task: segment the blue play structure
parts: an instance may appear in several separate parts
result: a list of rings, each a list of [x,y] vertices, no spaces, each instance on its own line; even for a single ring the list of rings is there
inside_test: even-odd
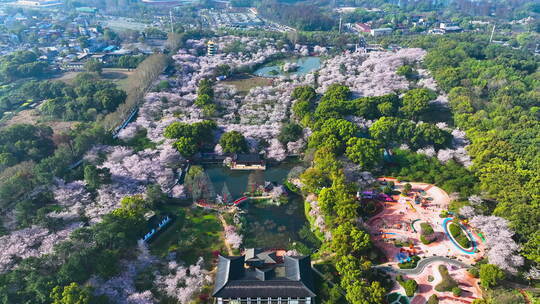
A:
[[[143,240],[143,241],[147,242],[148,241],[154,236],[155,236],[157,232],[158,232],[169,223],[171,222],[171,218],[168,216],[167,216],[159,223],[157,228],[153,228],[151,231],[144,235]]]
[[[409,262],[411,261],[411,257],[407,254],[404,252],[400,252],[396,255],[396,259],[400,264],[405,262]]]

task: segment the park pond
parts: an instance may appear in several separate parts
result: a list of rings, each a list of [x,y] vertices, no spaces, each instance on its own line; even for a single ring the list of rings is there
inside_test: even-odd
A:
[[[245,232],[244,247],[282,248],[286,248],[292,243],[300,240],[299,231],[308,223],[305,217],[302,197],[289,191],[288,202],[280,206],[263,204],[247,201],[241,205],[241,209],[245,210],[248,227]],[[288,174],[293,167],[300,165],[296,162],[285,162],[278,165],[268,166],[265,171],[234,171],[222,165],[210,165],[204,166],[205,170],[211,181],[216,194],[222,195],[225,185],[228,193],[235,199],[243,196],[245,192],[252,192],[257,185],[262,185],[266,181],[282,184],[286,181]]]
[[[285,75],[295,74],[300,75],[304,75],[315,70],[319,69],[321,65],[321,60],[319,57],[311,56],[294,59],[272,61],[266,64],[255,71],[254,74],[261,77],[277,77]],[[283,72],[282,66],[286,63],[294,63],[299,67],[293,71],[289,72]]]

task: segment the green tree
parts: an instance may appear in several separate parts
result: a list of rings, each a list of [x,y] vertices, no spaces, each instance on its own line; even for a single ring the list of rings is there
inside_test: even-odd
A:
[[[329,177],[321,170],[316,168],[309,168],[300,175],[300,179],[303,185],[303,190],[309,193],[313,193],[318,194],[321,189],[330,185],[331,182]]]
[[[110,172],[108,168],[98,168],[93,165],[86,165],[84,168],[84,179],[90,189],[98,189],[100,185],[111,183],[111,176]]]
[[[154,209],[162,205],[168,201],[169,199],[166,193],[163,192],[160,186],[156,184],[152,184],[147,187],[146,196],[147,205],[151,208]]]
[[[408,65],[402,65],[397,69],[396,74],[403,76],[410,80],[415,78],[419,75],[418,74],[414,68],[412,66]]]
[[[349,159],[360,166],[365,169],[373,168],[377,166],[382,160],[383,156],[383,149],[379,145],[377,141],[369,139],[353,137],[347,141],[346,155]]]
[[[314,88],[310,86],[299,86],[294,89],[291,95],[291,99],[296,99],[298,103],[298,101],[306,101],[310,103],[313,102],[316,97],[317,96]]]
[[[177,139],[181,137],[192,137],[193,133],[193,129],[191,125],[185,123],[179,122],[173,122],[173,123],[169,125],[165,128],[164,133],[163,132],[164,137],[171,139]]]
[[[190,157],[194,155],[198,150],[196,142],[190,137],[180,137],[174,144],[174,145],[181,155],[185,157]]]
[[[248,148],[247,143],[243,135],[237,131],[232,131],[223,134],[220,139],[219,143],[221,146],[224,152],[229,153],[238,153],[247,152]]]
[[[98,74],[101,74],[103,69],[103,63],[96,59],[89,59],[84,65],[84,69],[88,72],[94,72]]]
[[[114,216],[126,218],[137,218],[143,215],[147,210],[148,204],[145,200],[142,195],[136,195],[124,197],[121,201],[121,207],[113,211],[112,213]]]
[[[495,265],[489,264],[482,264],[480,267],[480,283],[484,288],[488,289],[497,285],[499,281],[504,279],[505,278],[505,274],[504,273],[500,268]]]
[[[540,231],[535,231],[526,243],[525,243],[522,251],[524,256],[529,259],[537,263],[540,263]]]
[[[289,142],[292,142],[297,140],[302,136],[303,130],[301,126],[297,124],[293,123],[287,123],[282,126],[280,130],[280,134],[278,135],[278,139],[281,143],[286,144]]]
[[[347,254],[358,254],[365,251],[371,247],[371,243],[370,239],[369,234],[360,229],[350,222],[346,222],[341,224],[335,228],[332,232],[332,248],[338,256],[343,256]]]
[[[89,288],[79,286],[77,283],[73,282],[66,286],[58,286],[54,287],[49,297],[53,300],[52,304],[89,304],[92,298],[91,293]]]
[[[292,107],[292,111],[296,118],[301,120],[302,119],[312,111],[312,103],[306,100],[299,100],[294,103]]]
[[[426,112],[429,108],[429,103],[437,97],[436,93],[428,89],[422,88],[410,90],[404,94],[403,99],[403,105],[400,110],[405,116],[416,121],[420,115]]]
[[[216,72],[214,73],[218,76],[230,76],[231,74],[231,68],[230,66],[226,64],[221,64],[223,65],[218,65],[216,68]]]

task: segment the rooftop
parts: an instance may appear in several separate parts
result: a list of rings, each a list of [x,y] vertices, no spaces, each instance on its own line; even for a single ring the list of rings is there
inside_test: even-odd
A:
[[[266,254],[258,249],[248,249],[245,256],[219,256],[218,267],[213,294],[214,297],[228,298],[287,297],[315,297],[311,266],[311,261],[309,256],[283,256],[283,262],[276,264],[272,264],[277,260],[275,254]],[[262,258],[269,262],[256,267],[248,265],[249,260],[258,259]]]

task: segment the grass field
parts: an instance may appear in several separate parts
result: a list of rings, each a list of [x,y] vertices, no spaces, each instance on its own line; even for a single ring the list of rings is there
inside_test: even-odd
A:
[[[134,70],[131,70],[119,68],[104,68],[101,77],[101,79],[115,82],[119,87],[125,90],[127,87],[127,82],[128,76],[132,74]],[[66,72],[56,78],[50,79],[53,80],[60,81],[64,82],[68,84],[72,84],[75,78],[79,74],[84,72],[82,71],[69,71],[71,72]]]
[[[230,78],[226,80],[221,82],[222,84],[231,85],[235,86],[239,93],[243,95],[247,94],[251,88],[262,86],[267,86],[272,85],[273,81],[272,79],[262,77],[254,76],[247,74],[242,74],[238,75],[235,75]]]
[[[220,238],[220,233],[223,231],[219,220],[215,214],[196,209],[186,209],[182,208],[173,214],[176,218],[173,223],[152,241],[150,247],[151,253],[157,256],[163,257],[172,252],[176,252],[180,259],[191,265],[197,262],[198,258],[202,256],[207,263],[212,261],[214,251],[219,251],[225,254],[224,244]]]

